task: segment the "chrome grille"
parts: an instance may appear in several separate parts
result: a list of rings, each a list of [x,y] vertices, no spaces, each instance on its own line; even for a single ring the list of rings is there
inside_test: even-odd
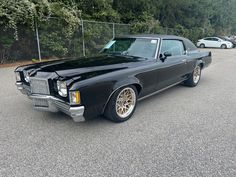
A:
[[[44,94],[49,95],[50,93],[49,88],[48,81],[47,79],[39,78],[30,78],[31,93],[36,94]]]
[[[33,99],[34,106],[37,107],[48,107],[49,105],[48,106],[48,101],[44,99]]]

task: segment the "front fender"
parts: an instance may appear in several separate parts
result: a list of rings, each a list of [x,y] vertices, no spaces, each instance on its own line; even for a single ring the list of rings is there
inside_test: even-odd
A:
[[[128,77],[124,75],[119,77],[113,78],[106,78],[105,80],[95,81],[88,83],[88,82],[81,84],[83,83],[78,83],[73,86],[71,90],[79,90],[81,94],[81,104],[86,107],[85,108],[85,118],[93,117],[99,115],[103,114],[108,103],[112,95],[119,89],[125,86],[130,85],[135,85],[138,89],[139,93],[140,92],[142,88],[142,84],[140,83],[139,79],[134,76],[130,76]]]
[[[201,59],[199,60],[197,60],[195,67],[199,65],[203,68],[205,64],[205,62]]]
[[[113,88],[113,92],[117,90],[122,87],[129,85],[133,85],[137,84],[138,85],[142,88],[142,84],[140,82],[138,78],[134,77],[131,77],[127,78],[124,80],[119,81],[115,83]]]
[[[130,77],[124,80],[119,81],[114,84],[113,90],[110,94],[103,108],[102,114],[103,112],[104,114],[105,109],[111,98],[114,93],[121,88],[129,85],[134,85],[137,89],[138,93],[139,91],[139,94],[142,89],[143,88],[141,83],[140,83],[139,79],[138,79],[135,77]]]

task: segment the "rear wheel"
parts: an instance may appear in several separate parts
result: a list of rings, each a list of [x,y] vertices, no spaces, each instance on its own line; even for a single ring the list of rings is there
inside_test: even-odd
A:
[[[224,44],[222,44],[221,47],[223,49],[227,49],[227,46]]]
[[[205,48],[205,44],[200,44],[200,48]]]
[[[193,87],[197,86],[201,78],[201,69],[202,69],[200,65],[199,65],[195,67],[194,70],[187,81],[186,80],[184,84],[187,86]]]
[[[137,102],[137,90],[134,86],[130,85],[132,86],[127,86],[120,89],[115,92],[110,99],[110,100],[105,110],[105,114],[104,112],[105,117],[114,122],[123,122],[129,119],[133,114],[135,110]]]

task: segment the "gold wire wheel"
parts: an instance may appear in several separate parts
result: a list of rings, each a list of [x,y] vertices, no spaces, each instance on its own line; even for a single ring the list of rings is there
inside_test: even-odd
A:
[[[127,118],[133,111],[135,107],[136,101],[136,95],[135,91],[131,88],[124,88],[119,94],[117,97],[116,104],[116,111],[117,115],[121,118]]]
[[[200,66],[198,66],[194,69],[193,76],[193,80],[196,85],[198,82],[199,82],[201,74],[201,70]]]

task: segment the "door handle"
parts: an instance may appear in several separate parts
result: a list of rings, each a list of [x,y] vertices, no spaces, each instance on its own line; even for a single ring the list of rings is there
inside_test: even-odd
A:
[[[186,63],[187,61],[188,60],[184,59],[181,61]]]

